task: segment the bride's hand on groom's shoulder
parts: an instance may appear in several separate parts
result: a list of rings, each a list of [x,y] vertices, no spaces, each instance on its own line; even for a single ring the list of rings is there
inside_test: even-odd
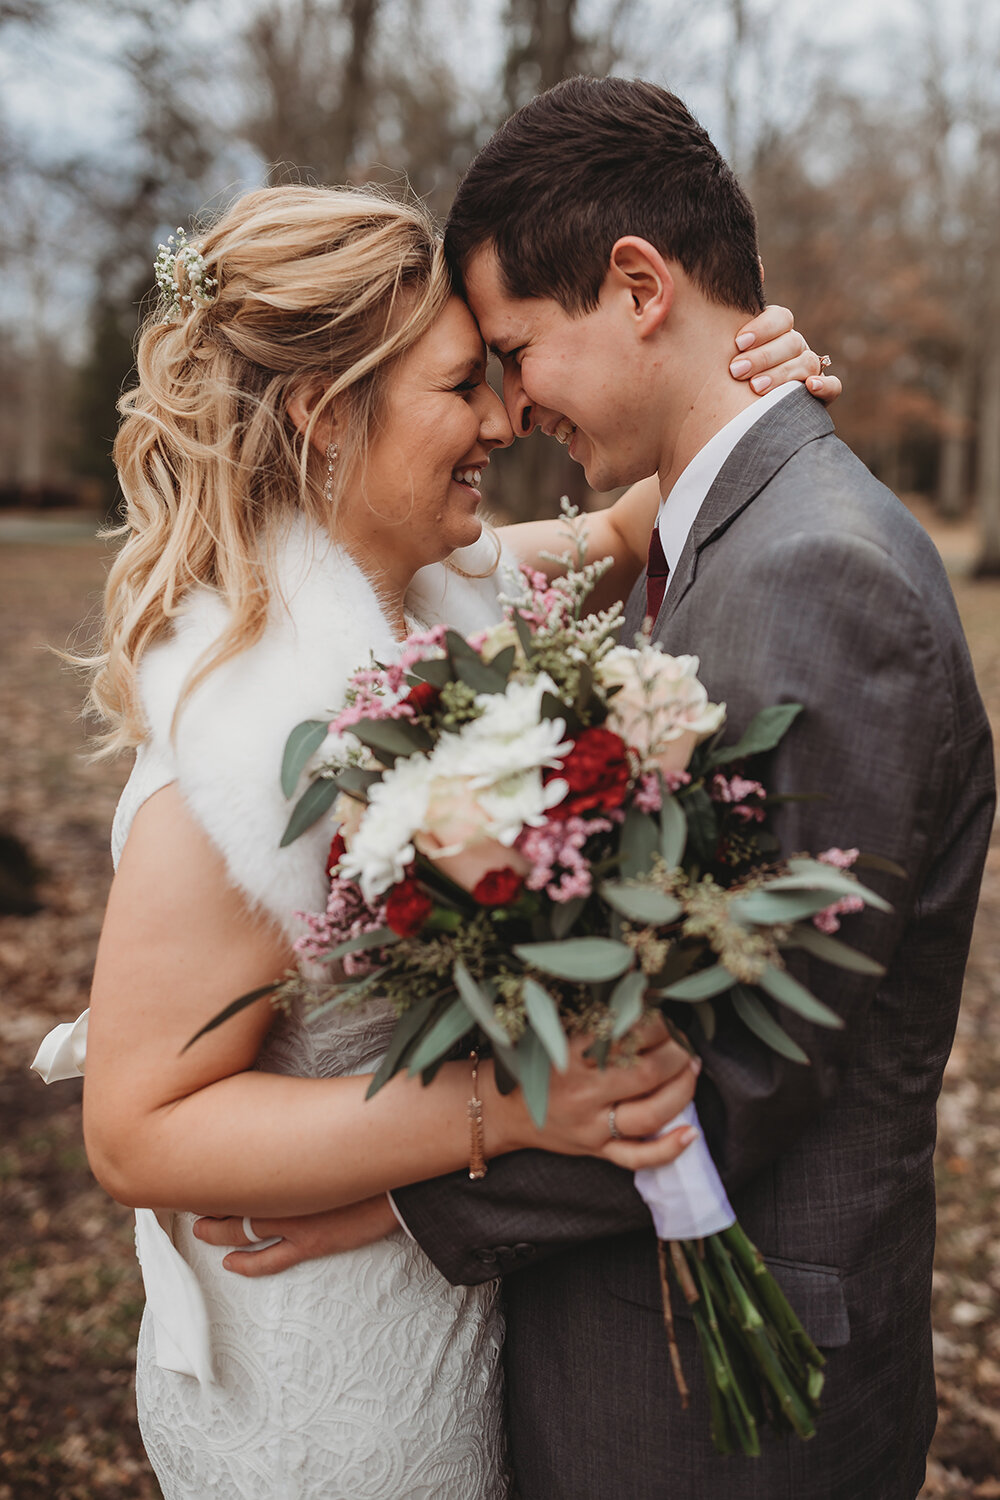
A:
[[[674,1161],[697,1135],[697,1131],[683,1125],[663,1136],[657,1135],[692,1100],[701,1063],[671,1038],[660,1017],[637,1025],[632,1034],[632,1056],[614,1058],[602,1069],[587,1054],[592,1038],[582,1037],[571,1041],[569,1066],[564,1073],[551,1070],[547,1119],[541,1130],[534,1125],[519,1090],[503,1098],[500,1107],[512,1113],[517,1145],[572,1155],[594,1155],[633,1171]]]
[[[738,329],[735,340],[736,346],[730,366],[731,376],[742,383],[750,383],[757,394],[762,395],[777,386],[793,380],[805,383],[809,392],[827,406],[842,394],[842,383],[837,377],[825,373],[823,358],[812,351],[803,335],[794,327],[794,317],[790,309],[774,304]]]
[[[384,1193],[361,1202],[314,1214],[282,1218],[253,1217],[248,1221],[257,1240],[270,1240],[277,1237],[279,1242],[257,1249],[246,1233],[246,1220],[238,1217],[203,1217],[196,1220],[193,1231],[195,1237],[207,1244],[229,1249],[222,1263],[228,1271],[250,1278],[279,1273],[303,1261],[357,1249],[381,1239],[400,1226]]]

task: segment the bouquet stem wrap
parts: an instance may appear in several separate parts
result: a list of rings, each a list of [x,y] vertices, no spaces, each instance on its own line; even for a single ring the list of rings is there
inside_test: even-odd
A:
[[[713,1443],[719,1452],[759,1456],[761,1423],[795,1431],[801,1439],[813,1436],[825,1361],[810,1339],[758,1251],[740,1227],[701,1133],[675,1162],[635,1173],[635,1186],[650,1209],[659,1242],[660,1281],[672,1369],[684,1408],[690,1397],[677,1342],[670,1286],[671,1276],[692,1313],[709,1387]],[[691,1102],[660,1134],[686,1124],[698,1127],[697,1107]]]

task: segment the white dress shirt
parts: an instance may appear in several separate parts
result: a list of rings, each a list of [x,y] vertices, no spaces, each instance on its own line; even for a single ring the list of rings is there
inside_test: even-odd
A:
[[[699,450],[682,472],[665,500],[661,499],[657,520],[661,542],[669,570],[667,585],[668,593],[678,563],[697,515],[722,467],[739,441],[768,410],[799,387],[797,382],[789,381],[768,392],[728,422]]]

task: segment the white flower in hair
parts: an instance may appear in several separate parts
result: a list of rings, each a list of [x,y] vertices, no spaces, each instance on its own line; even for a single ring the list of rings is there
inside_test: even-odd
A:
[[[179,321],[195,307],[210,306],[218,296],[218,279],[208,274],[205,259],[199,250],[189,242],[183,228],[179,226],[164,245],[161,241],[153,264],[155,279],[165,305],[164,324]]]

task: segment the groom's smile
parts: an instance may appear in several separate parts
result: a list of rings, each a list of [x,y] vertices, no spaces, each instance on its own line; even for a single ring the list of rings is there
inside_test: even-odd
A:
[[[508,291],[492,246],[474,252],[464,270],[465,293],[489,348],[500,358],[503,368],[503,397],[516,436],[526,436],[537,427],[567,446],[571,457],[583,466],[590,486],[601,491],[641,478],[656,468],[656,456],[644,457],[641,451],[637,418],[640,377],[637,343],[628,337],[628,301],[610,285],[592,310],[570,316],[554,298],[517,298]]]

